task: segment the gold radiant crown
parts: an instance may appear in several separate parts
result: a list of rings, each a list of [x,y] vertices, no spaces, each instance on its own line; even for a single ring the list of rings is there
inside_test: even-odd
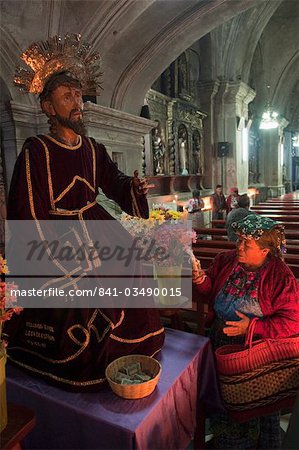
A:
[[[95,95],[101,87],[101,81],[102,73],[100,69],[101,62],[99,53],[91,53],[91,45],[81,41],[81,34],[68,33],[63,37],[59,36],[55,36],[45,41],[35,42],[21,55],[21,59],[25,62],[30,69],[18,67],[15,74],[14,83],[26,92],[37,94],[41,93],[48,78],[54,73],[66,70],[71,73],[74,77],[80,81],[84,95]]]

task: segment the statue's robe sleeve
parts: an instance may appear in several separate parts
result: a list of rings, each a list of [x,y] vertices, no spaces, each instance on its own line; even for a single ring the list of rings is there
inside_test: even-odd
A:
[[[102,189],[106,196],[118,203],[122,210],[131,215],[146,218],[148,218],[149,212],[146,196],[137,194],[133,186],[133,181],[132,177],[123,174],[117,167],[108,154],[104,145],[96,143],[94,143],[96,149],[97,159],[98,186]]]

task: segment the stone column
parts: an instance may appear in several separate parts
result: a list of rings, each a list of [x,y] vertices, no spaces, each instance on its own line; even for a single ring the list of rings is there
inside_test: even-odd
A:
[[[262,180],[269,189],[269,196],[277,197],[278,196],[284,194],[284,187],[282,178],[283,174],[282,168],[281,149],[281,145],[283,142],[283,130],[289,123],[282,117],[279,122],[279,127],[274,129],[265,130],[261,130],[262,146],[262,156],[263,168],[262,172],[263,176]]]
[[[201,83],[199,87],[200,103],[202,109],[208,113],[208,117],[205,121],[205,134],[207,165],[211,181],[212,180],[213,186],[218,183],[223,182],[224,186],[224,191],[228,191],[231,186],[238,186],[240,192],[246,192],[248,185],[248,159],[244,161],[242,155],[242,129],[246,124],[248,117],[248,104],[252,101],[255,96],[255,92],[248,85],[241,81],[216,81],[211,83]],[[217,150],[218,142],[229,142],[230,149],[228,156],[221,158],[217,156]],[[209,156],[207,148],[212,148],[213,150]],[[238,123],[242,125],[238,131]],[[242,116],[244,121],[239,122]]]
[[[247,192],[248,184],[248,156],[244,159],[243,150],[243,130],[248,119],[248,104],[255,98],[255,91],[242,81],[233,82],[229,81],[224,81],[220,83],[220,88],[216,97],[216,106],[219,112],[217,116],[216,131],[219,141],[229,142],[230,147],[228,156],[224,158],[224,174],[223,178],[224,184],[224,189],[227,193],[230,187],[235,186],[239,187],[239,192]]]
[[[291,190],[292,170],[292,133],[289,131],[285,131],[284,134],[284,162],[283,160],[285,167],[285,183],[287,186],[288,190]]]
[[[204,151],[203,184],[204,188],[209,188],[213,189],[215,184],[217,184],[217,180],[220,175],[220,166],[217,162],[216,155],[216,146],[214,129],[215,119],[215,96],[218,91],[220,83],[219,81],[213,81],[209,82],[201,82],[198,86],[198,91],[200,107],[207,115],[203,123],[204,129],[203,133]]]

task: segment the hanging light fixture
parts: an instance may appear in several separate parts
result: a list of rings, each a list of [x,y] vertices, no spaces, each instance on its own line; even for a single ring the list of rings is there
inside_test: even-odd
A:
[[[270,105],[270,87],[269,85],[267,86],[268,92],[268,100],[266,110],[262,115],[262,117],[259,128],[264,130],[273,129],[277,128],[279,125],[278,118],[279,114],[272,109]]]

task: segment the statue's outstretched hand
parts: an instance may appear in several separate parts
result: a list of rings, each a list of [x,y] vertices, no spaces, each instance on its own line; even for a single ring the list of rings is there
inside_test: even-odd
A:
[[[146,178],[141,178],[141,180],[138,176],[138,171],[136,170],[134,171],[133,184],[134,188],[137,195],[145,195],[147,194],[149,189],[155,187],[155,185],[153,184],[148,184],[148,182]]]

